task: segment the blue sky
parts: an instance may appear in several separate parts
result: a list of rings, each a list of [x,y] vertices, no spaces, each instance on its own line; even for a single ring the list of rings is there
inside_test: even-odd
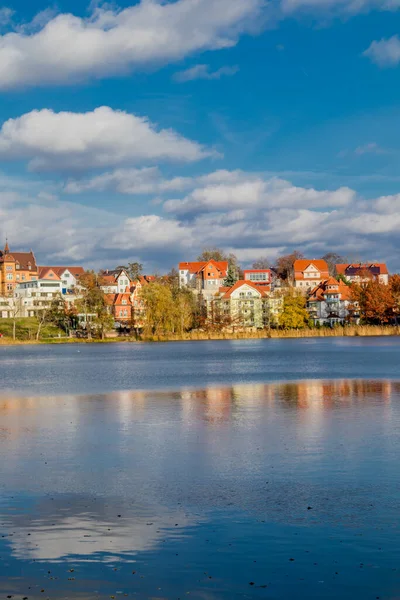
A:
[[[12,248],[33,247],[40,261],[110,267],[115,263],[138,260],[149,270],[166,270],[178,261],[195,258],[203,246],[219,246],[236,253],[245,265],[262,255],[273,258],[296,247],[312,258],[333,249],[353,260],[387,260],[392,269],[399,269],[400,183],[399,163],[400,95],[400,0],[175,0],[171,2],[125,0],[113,5],[62,0],[52,6],[41,0],[12,0],[0,10],[0,237],[8,236]]]

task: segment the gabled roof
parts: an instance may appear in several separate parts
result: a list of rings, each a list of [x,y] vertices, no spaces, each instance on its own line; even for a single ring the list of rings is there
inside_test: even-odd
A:
[[[56,271],[51,267],[39,267],[38,270],[38,278],[41,279],[50,279],[54,281],[59,280],[60,280],[60,278]]]
[[[267,292],[271,291],[269,286],[257,286],[254,282],[246,280],[238,280],[231,288],[221,287],[219,290],[220,294],[223,294],[222,299],[229,299],[232,295],[232,293],[239,289],[243,286],[246,286],[254,289],[259,293],[261,297],[269,297]]]
[[[40,265],[39,269],[52,269],[55,273],[61,277],[62,276],[64,272],[68,270],[75,278],[78,278],[85,273],[85,269],[83,267],[79,266],[49,266],[45,267]]]
[[[320,272],[329,272],[328,266],[325,260],[321,259],[299,259],[294,262],[294,272],[304,272],[310,265],[314,265]]]

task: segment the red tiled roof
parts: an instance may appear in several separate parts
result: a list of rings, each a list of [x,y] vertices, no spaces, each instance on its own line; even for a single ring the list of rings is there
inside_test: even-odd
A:
[[[325,260],[321,259],[299,259],[294,262],[294,272],[304,272],[310,265],[314,265],[319,271],[324,272],[328,272],[329,270],[328,266]]]
[[[351,300],[351,288],[341,281],[338,281],[332,277],[322,282],[311,291],[309,297],[309,301],[323,301],[326,295],[335,294],[340,294],[340,300]],[[337,290],[328,290],[327,287],[337,285]]]
[[[256,290],[260,293],[261,297],[266,297],[268,296],[267,292],[271,290],[269,286],[258,286],[253,282],[246,280],[238,280],[233,286],[229,288],[223,287],[219,289],[220,293],[223,294],[223,299],[229,299],[234,291],[238,289],[243,286],[247,286],[252,288]]]
[[[38,270],[38,275],[39,279],[51,279],[55,281],[60,279],[59,275],[56,272],[52,267],[39,267]]]
[[[227,273],[229,265],[227,261],[221,261],[219,262],[212,259],[208,261],[194,262],[183,262],[179,263],[179,270],[188,270],[192,274],[196,274],[200,272],[210,264],[214,265],[221,273],[224,278]]]

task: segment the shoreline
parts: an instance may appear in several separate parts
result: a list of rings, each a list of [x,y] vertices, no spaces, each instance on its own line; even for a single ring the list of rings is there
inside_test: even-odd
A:
[[[349,326],[345,327],[297,330],[267,330],[248,332],[219,332],[210,333],[194,331],[180,336],[169,335],[165,336],[144,336],[140,338],[125,336],[108,337],[102,340],[94,338],[90,340],[86,339],[63,337],[45,338],[41,340],[13,340],[9,338],[0,338],[0,346],[33,345],[87,344],[137,343],[153,343],[193,341],[244,340],[273,339],[331,338],[344,337],[395,337],[400,336],[400,326],[384,326],[367,325],[363,326]]]

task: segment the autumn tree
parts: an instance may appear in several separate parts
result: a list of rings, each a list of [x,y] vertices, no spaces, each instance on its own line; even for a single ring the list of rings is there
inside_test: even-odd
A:
[[[306,307],[306,297],[299,295],[287,294],[284,299],[282,312],[279,317],[279,325],[284,329],[300,329],[306,327],[309,321],[309,316]]]
[[[394,309],[397,319],[400,312],[400,276],[399,274],[395,274],[390,277],[389,284],[392,294],[394,302]]]
[[[87,333],[89,338],[92,337],[93,332],[98,333],[103,340],[105,333],[113,328],[114,322],[112,315],[110,315],[104,294],[100,287],[102,282],[100,277],[92,271],[88,271],[80,277],[79,282],[83,289],[80,297],[76,304],[76,309],[79,313],[84,315]]]
[[[352,300],[359,308],[360,317],[363,323],[380,324],[387,324],[392,320],[395,306],[395,299],[393,295],[391,287],[382,283],[375,279],[352,284],[351,289],[351,296]]]
[[[293,275],[294,269],[293,269],[295,261],[304,257],[302,253],[296,250],[291,253],[280,257],[279,257],[276,262],[275,270],[279,277],[280,277],[284,280],[290,279]]]

